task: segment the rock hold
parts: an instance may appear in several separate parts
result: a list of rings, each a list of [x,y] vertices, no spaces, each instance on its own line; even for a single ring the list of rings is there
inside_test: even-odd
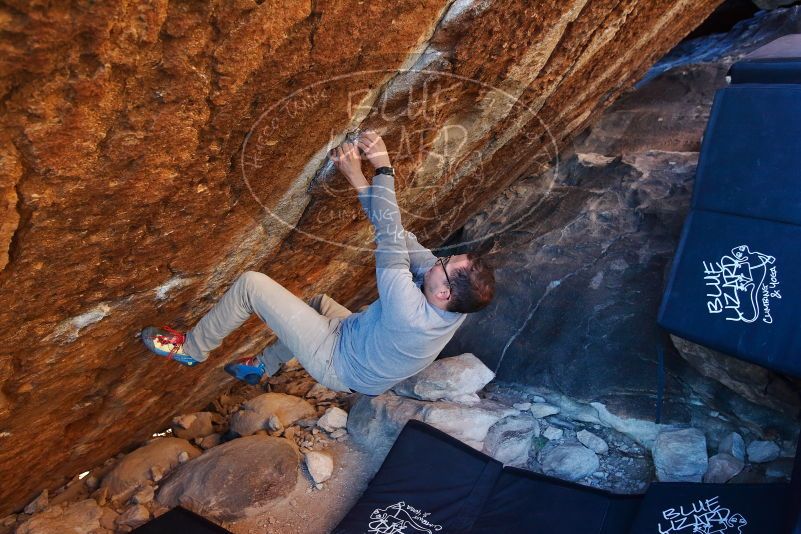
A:
[[[116,526],[127,531],[142,525],[150,519],[150,512],[144,505],[137,504],[124,511],[116,520]]]

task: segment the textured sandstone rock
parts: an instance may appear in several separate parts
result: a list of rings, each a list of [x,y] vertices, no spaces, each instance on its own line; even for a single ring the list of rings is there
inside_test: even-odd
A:
[[[153,476],[154,470],[164,475],[179,464],[179,456],[184,453],[193,458],[200,455],[200,451],[185,440],[177,438],[160,438],[126,455],[103,479],[101,483],[101,488],[107,488],[109,497],[112,498],[134,492],[136,488],[145,484],[149,480],[158,481]]]
[[[162,486],[157,495],[158,503],[171,508],[179,504],[204,515],[225,520],[230,520],[248,515],[250,507],[260,506],[291,491],[297,480],[300,456],[296,448],[287,439],[257,435],[237,439],[211,449],[198,458],[183,465]]]
[[[262,429],[278,430],[279,427],[288,427],[300,419],[316,416],[316,412],[314,408],[309,402],[294,396],[281,393],[267,393],[244,402],[240,410],[232,415],[230,421],[231,430],[243,436],[250,435]]]
[[[106,2],[42,4],[13,0],[1,9],[3,58],[0,62],[0,294],[3,357],[0,369],[0,479],[0,515],[24,505],[40,491],[138,441],[177,414],[196,410],[227,385],[223,360],[252,354],[270,341],[270,331],[253,319],[204,364],[190,369],[147,355],[135,335],[149,322],[192,326],[244,269],[263,270],[301,296],[327,291],[354,310],[374,297],[369,227],[342,177],[319,172],[328,143],[356,125],[383,129],[396,162],[400,203],[415,209],[405,222],[427,245],[439,245],[497,190],[552,159],[556,148],[576,134],[712,10],[719,0],[466,1],[428,0],[317,3],[305,1]],[[415,71],[394,77],[397,69],[413,66]]]
[[[100,521],[104,510],[91,498],[68,506],[58,505],[34,516],[16,529],[16,534],[61,534],[67,532],[78,534],[94,534],[102,531]]]

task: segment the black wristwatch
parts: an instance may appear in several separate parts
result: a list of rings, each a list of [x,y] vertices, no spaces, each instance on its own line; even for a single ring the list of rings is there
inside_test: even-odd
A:
[[[381,174],[390,175],[394,177],[394,171],[393,167],[389,166],[384,166],[375,169],[375,175]]]

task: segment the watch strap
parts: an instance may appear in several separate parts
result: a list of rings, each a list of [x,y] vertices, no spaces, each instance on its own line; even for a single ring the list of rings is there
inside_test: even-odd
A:
[[[394,177],[394,171],[393,167],[389,166],[384,166],[375,169],[375,175],[381,174],[390,175]]]

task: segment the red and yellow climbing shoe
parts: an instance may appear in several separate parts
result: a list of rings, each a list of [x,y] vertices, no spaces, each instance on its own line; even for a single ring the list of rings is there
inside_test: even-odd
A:
[[[149,326],[142,330],[141,335],[142,340],[145,345],[151,352],[175,361],[186,366],[192,366],[201,363],[184,352],[183,347],[186,338],[185,333],[177,331],[167,326],[161,327]]]

